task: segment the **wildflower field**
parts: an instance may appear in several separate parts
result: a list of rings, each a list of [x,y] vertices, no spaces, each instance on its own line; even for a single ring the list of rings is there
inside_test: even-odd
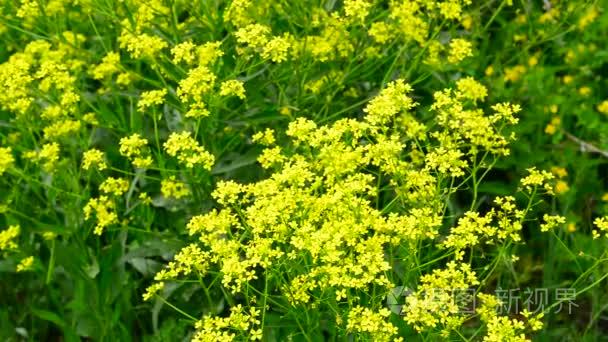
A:
[[[0,15],[0,341],[608,341],[608,1],[547,0],[3,0]]]

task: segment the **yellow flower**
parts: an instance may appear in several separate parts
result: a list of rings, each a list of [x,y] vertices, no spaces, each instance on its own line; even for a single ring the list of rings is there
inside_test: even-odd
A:
[[[5,250],[11,250],[17,248],[17,244],[16,239],[20,233],[20,225],[13,225],[0,232],[0,251]]]
[[[371,8],[372,4],[369,0],[344,0],[344,9],[346,17],[352,19],[355,21],[363,22],[364,19],[368,16],[370,8]]]
[[[148,108],[156,105],[160,105],[164,103],[164,99],[167,93],[167,89],[162,89],[160,90],[154,90],[150,91],[142,92],[139,100],[137,106],[138,111],[143,112]]]
[[[198,143],[195,139],[191,137],[191,133],[186,131],[178,133],[173,131],[163,146],[168,154],[173,157],[177,157],[178,161],[185,165],[186,167],[191,168],[199,164],[210,171],[215,161],[215,158],[201,146]]]
[[[183,61],[187,64],[192,64],[195,60],[196,55],[195,53],[196,45],[191,42],[192,41],[188,41],[176,45],[171,49],[171,53],[173,56],[173,63],[177,64]]]
[[[0,147],[0,176],[1,176],[9,169],[13,166],[15,160],[12,154],[12,150],[11,147]]]
[[[34,258],[32,255],[21,260],[16,267],[16,272],[23,272],[31,270],[33,266]]]
[[[245,99],[245,89],[242,81],[236,80],[228,80],[221,83],[220,88],[220,96],[228,96],[233,95],[238,97],[241,99]]]
[[[52,143],[47,143],[43,145],[40,151],[32,151],[26,152],[25,157],[34,161],[42,163],[42,168],[47,172],[53,172],[56,164],[59,159],[60,148],[56,141]]]
[[[153,36],[143,33],[136,35],[125,30],[119,37],[118,40],[120,44],[120,47],[126,49],[134,59],[143,58],[154,58],[163,49],[169,45],[161,38],[157,36]]]
[[[517,66],[510,67],[505,69],[504,74],[504,79],[505,81],[514,82],[518,81],[526,71],[526,67],[522,65],[515,65]]]
[[[548,194],[553,194],[553,186],[548,182],[554,179],[554,175],[552,173],[542,170],[541,172],[534,167],[527,169],[529,175],[521,179],[520,183],[523,185],[526,190],[530,192],[538,187],[542,187]]]
[[[483,101],[487,95],[487,88],[473,78],[471,77],[466,77],[458,80],[456,84],[458,92],[457,91],[457,96],[473,100],[474,101],[480,100]]]
[[[109,78],[120,71],[119,64],[120,66],[120,57],[119,53],[115,52],[110,52],[105,56],[103,57],[101,63],[93,67],[91,73],[94,79],[101,80]]]
[[[462,9],[461,5],[458,0],[455,1],[445,1],[441,2],[438,4],[440,13],[444,18],[449,20],[454,19],[461,19]]]
[[[224,52],[220,49],[222,42],[208,42],[202,45],[197,48],[198,59],[199,65],[208,65],[213,63],[219,58],[224,55]]]
[[[252,138],[254,142],[257,142],[267,146],[273,145],[275,142],[275,137],[274,135],[275,133],[273,129],[268,128],[264,131],[261,131],[254,134]]]
[[[565,168],[561,167],[553,166],[555,167],[551,167],[551,171],[555,176],[559,178],[563,178],[567,176],[568,174],[567,170]]]
[[[543,219],[545,222],[540,225],[541,232],[545,232],[549,231],[558,226],[565,223],[565,218],[562,216],[544,214]]]
[[[599,16],[599,12],[595,6],[593,6],[582,16],[581,16],[577,24],[578,29],[582,31]]]
[[[99,171],[103,170],[107,168],[107,166],[103,152],[97,149],[91,149],[84,152],[83,155],[82,167],[84,170],[88,170],[92,167],[96,166]]]
[[[83,210],[85,215],[85,219],[90,219],[94,214],[97,219],[97,224],[94,230],[94,234],[101,235],[104,229],[109,226],[118,222],[118,217],[114,210],[116,205],[105,195],[98,198],[91,198],[85,206]]]
[[[494,67],[491,65],[490,65],[485,69],[484,74],[487,76],[492,76],[494,73]]]
[[[43,130],[45,138],[50,140],[68,135],[76,134],[80,130],[81,126],[80,121],[65,119],[67,120],[58,121],[44,128]]]
[[[562,180],[558,180],[555,185],[554,189],[556,194],[562,194],[568,191],[569,189],[568,183]]]
[[[175,176],[172,176],[167,179],[163,179],[161,182],[161,192],[165,197],[170,198],[180,199],[189,195],[190,192],[186,184],[180,181],[177,181]]]
[[[177,95],[183,103],[190,101],[198,102],[202,101],[202,96],[211,90],[215,83],[216,77],[208,67],[204,66],[199,66],[190,70],[189,70],[186,78],[180,81],[177,91]]]
[[[158,292],[164,289],[164,282],[157,282],[148,287],[143,295],[143,301],[147,301],[154,297]]]
[[[147,149],[148,140],[142,137],[137,133],[135,133],[130,136],[121,138],[119,144],[120,145],[119,150],[120,154],[126,157],[132,161],[134,166],[138,168],[145,168],[149,167],[153,163],[152,159],[149,155],[149,151]]]
[[[291,42],[292,38],[289,34],[285,34],[282,36],[278,36],[274,37],[267,42],[264,46],[262,50],[261,56],[266,59],[270,59],[272,61],[276,63],[280,63],[286,61],[288,56],[289,51],[292,47]]]
[[[587,96],[591,94],[592,93],[592,89],[591,88],[587,86],[584,86],[580,88],[579,87],[578,91],[581,96]]]
[[[605,100],[598,104],[596,108],[597,108],[598,112],[605,114],[608,114],[608,100]]]
[[[389,320],[391,313],[389,309],[383,308],[376,312],[368,308],[360,306],[355,306],[348,312],[348,319],[346,327],[347,331],[368,333],[372,340],[377,341],[392,341],[392,339],[398,333],[398,329]]]
[[[50,240],[54,240],[57,236],[58,235],[54,232],[48,231],[45,232],[44,231],[42,235],[44,239],[48,241]]]
[[[120,196],[127,192],[130,184],[128,180],[121,178],[117,178],[109,177],[103,181],[99,188],[101,192],[108,194],[112,194],[115,196]]]
[[[268,40],[268,36],[271,32],[270,28],[266,26],[259,24],[251,24],[239,29],[235,34],[238,43],[245,44],[254,49],[261,49],[267,44]]]
[[[459,38],[455,38],[450,41],[448,53],[448,63],[457,63],[463,60],[467,57],[473,56],[472,48],[472,44],[468,41],[464,39]]]
[[[601,233],[604,233],[607,238],[608,236],[608,217],[598,217],[593,222],[597,229],[592,230],[593,237],[594,239],[599,238]]]
[[[387,23],[383,22],[376,22],[372,23],[368,32],[371,37],[373,38],[376,43],[383,44],[391,39],[391,27]]]

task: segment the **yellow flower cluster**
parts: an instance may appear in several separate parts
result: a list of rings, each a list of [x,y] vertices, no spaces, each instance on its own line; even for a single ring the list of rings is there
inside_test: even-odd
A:
[[[15,160],[13,155],[12,152],[12,148],[10,147],[0,147],[0,176],[2,176],[9,168],[13,166]]]
[[[5,250],[11,250],[17,248],[17,244],[16,240],[20,233],[20,225],[11,225],[7,229],[0,231],[0,251]]]
[[[603,232],[607,238],[608,236],[608,217],[603,217],[599,218],[598,216],[593,222],[597,229],[594,229],[592,232],[593,238],[595,239],[600,237]]]
[[[458,220],[458,224],[450,230],[450,234],[446,238],[442,245],[449,248],[452,247],[458,250],[462,250],[467,247],[477,245],[483,241],[487,244],[492,244],[498,242],[503,242],[507,239],[517,242],[521,240],[519,233],[523,227],[523,220],[525,217],[525,211],[516,209],[514,197],[497,197],[494,202],[498,209],[492,208],[489,212],[482,216],[476,212],[467,212]]]
[[[347,325],[346,327],[347,331],[351,331],[369,334],[370,338],[375,341],[402,341],[402,338],[394,338],[398,331],[394,325],[386,320],[391,316],[391,311],[385,308],[381,309],[377,312],[365,307],[359,306],[355,306],[349,311]]]
[[[511,319],[506,316],[499,316],[496,311],[500,302],[494,295],[478,294],[481,304],[477,309],[477,311],[480,315],[481,320],[487,324],[487,332],[483,339],[484,342],[500,342],[504,341],[519,342],[527,342],[529,341],[524,334],[525,326],[523,322],[515,318]]]
[[[99,187],[100,191],[107,194],[116,196],[120,196],[127,192],[130,184],[128,180],[121,178],[117,178],[109,177],[103,181]]]
[[[91,149],[83,152],[82,165],[83,170],[89,170],[94,167],[101,171],[107,168],[107,164],[105,160],[104,153],[97,149]]]
[[[190,132],[184,131],[179,133],[175,132],[172,133],[163,145],[168,155],[173,157],[177,157],[178,161],[187,167],[192,168],[197,165],[200,165],[207,170],[211,170],[215,161],[214,156],[208,152],[192,137]]]
[[[465,109],[465,100],[482,100],[484,87],[472,80],[465,80],[459,90],[446,90],[438,94],[432,108],[441,119],[437,131],[431,131],[415,119],[412,112],[416,105],[410,96],[412,88],[401,79],[388,84],[363,110],[368,114],[361,120],[341,119],[329,125],[319,126],[309,119],[299,118],[290,123],[286,132],[293,142],[293,148],[267,147],[260,157],[261,163],[274,172],[269,178],[248,185],[230,181],[219,181],[212,195],[220,208],[192,218],[187,226],[189,234],[197,237],[200,242],[182,249],[171,263],[155,277],[155,281],[165,283],[194,273],[199,277],[218,271],[224,287],[235,293],[243,292],[245,285],[259,278],[261,270],[279,267],[292,267],[281,293],[292,305],[309,304],[312,298],[322,292],[328,291],[340,299],[347,292],[377,287],[386,291],[394,287],[386,274],[391,268],[386,252],[389,247],[414,245],[421,240],[436,238],[442,225],[443,195],[437,189],[443,165],[452,161],[435,162],[440,146],[447,153],[451,151],[464,158],[472,147],[498,154],[503,154],[508,142],[494,126],[516,122],[512,115],[520,109],[507,103],[494,106],[495,113],[488,117],[479,109]],[[446,238],[446,246],[461,249],[481,242],[518,241],[523,215],[515,206],[513,197],[496,199],[497,209],[483,216],[470,211]],[[448,302],[434,303],[420,292],[411,303],[406,320],[421,329],[441,324],[455,327],[464,320]],[[349,330],[368,334],[376,339],[388,339],[397,332],[387,320],[385,311],[375,312],[361,306],[349,315]],[[439,270],[421,279],[425,287],[467,288],[478,283],[468,264],[451,262],[446,270]],[[384,213],[372,204],[378,195],[376,175],[363,171],[373,166],[396,187],[395,194],[408,210],[404,212]],[[188,132],[172,133],[165,145],[166,152],[190,168],[198,162],[198,145]],[[253,140],[269,146],[274,142],[274,131],[268,130],[257,133]],[[199,331],[200,336],[219,338],[216,330],[206,328]],[[163,286],[152,284],[147,299]],[[463,125],[476,128],[472,133],[462,130]],[[425,142],[421,151],[414,139]],[[460,121],[454,125],[448,120],[456,116]],[[299,268],[304,262],[308,265],[305,271]]]
[[[559,226],[560,225],[565,223],[565,218],[562,216],[544,214],[543,219],[544,223],[541,224],[540,229],[543,232],[547,232]]]
[[[230,308],[230,315],[226,318],[206,316],[196,324],[197,333],[192,338],[192,342],[226,342],[235,340],[235,331],[248,333],[250,340],[261,340],[262,335],[262,331],[259,327],[261,322],[260,319],[260,311],[255,308],[245,309],[240,304]]]
[[[146,168],[150,166],[153,162],[148,150],[147,146],[148,140],[142,137],[139,133],[135,133],[130,136],[121,138],[119,142],[120,146],[119,150],[120,154],[130,159],[134,166],[138,168]]]
[[[23,259],[17,264],[16,268],[16,272],[23,272],[31,270],[33,268],[34,258],[33,256],[30,256]]]
[[[167,94],[167,89],[157,90],[147,91],[142,93],[138,102],[137,107],[138,111],[143,112],[147,109],[155,105],[161,105],[164,103],[164,99]]]
[[[463,60],[467,57],[473,56],[472,49],[472,45],[469,41],[460,38],[456,38],[451,41],[449,45],[449,49],[447,61],[451,63],[457,63]]]
[[[521,183],[528,192],[532,192],[539,188],[543,189],[549,194],[553,194],[554,187],[550,182],[555,178],[552,173],[544,170],[539,171],[534,167],[527,169],[529,175],[521,179]]]
[[[126,50],[134,59],[145,58],[155,58],[161,50],[167,47],[168,45],[161,37],[150,35],[145,33],[135,34],[125,30],[118,39],[120,44],[120,47]]]
[[[172,176],[167,179],[163,179],[161,182],[161,192],[165,197],[170,198],[180,199],[191,194],[186,184],[182,182],[176,180],[175,176]]]
[[[245,89],[242,82],[237,80],[228,80],[223,82],[222,82],[220,86],[220,90],[219,94],[222,96],[229,96],[233,95],[243,100],[245,99]]]
[[[58,143],[54,142],[44,144],[39,151],[29,151],[24,154],[25,158],[29,159],[41,164],[44,171],[49,172],[53,172],[57,163],[59,159],[60,148]]]
[[[107,79],[111,77],[120,71],[119,64],[120,66],[120,57],[119,53],[115,52],[110,52],[104,56],[99,64],[92,68],[91,73],[94,79],[98,80],[102,80]]]
[[[85,215],[85,219],[88,220],[95,215],[97,222],[93,232],[97,235],[101,235],[104,229],[113,224],[118,223],[118,217],[115,211],[115,204],[111,199],[104,195],[103,195],[98,198],[91,198],[85,206],[83,210]]]
[[[404,307],[405,320],[410,324],[418,331],[424,331],[438,327],[442,327],[448,331],[460,327],[467,318],[461,311],[459,305],[454,299],[453,291],[465,290],[479,283],[476,276],[475,272],[471,270],[470,265],[463,263],[450,262],[444,269],[436,269],[430,274],[423,275],[420,279],[420,283],[415,293],[406,298],[406,304]]]
[[[79,121],[68,119],[64,119],[66,120],[61,120],[51,124],[43,129],[43,132],[46,139],[51,140],[66,136],[77,133],[81,127],[81,122]]]

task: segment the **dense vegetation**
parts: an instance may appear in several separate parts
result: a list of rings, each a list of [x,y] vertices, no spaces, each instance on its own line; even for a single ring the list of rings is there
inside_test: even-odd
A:
[[[608,336],[608,124],[608,1],[427,0],[232,0],[14,0],[1,2],[0,37],[0,340],[201,341],[247,340],[452,341],[600,341]]]

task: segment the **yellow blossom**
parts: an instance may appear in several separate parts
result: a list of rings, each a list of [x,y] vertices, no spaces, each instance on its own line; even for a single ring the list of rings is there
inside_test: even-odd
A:
[[[258,142],[264,145],[269,146],[274,144],[275,142],[275,133],[273,129],[267,128],[266,130],[255,133],[252,138],[254,142]]]
[[[147,168],[152,164],[152,160],[147,149],[147,145],[148,143],[147,139],[141,137],[138,133],[135,133],[130,136],[121,138],[119,143],[120,147],[119,150],[120,154],[128,158],[132,161],[134,166],[138,168]]]
[[[552,173],[542,170],[541,172],[534,167],[526,169],[529,174],[524,178],[520,181],[526,190],[530,192],[539,187],[542,187],[548,194],[553,194],[553,186],[548,182],[554,179],[554,175]]]
[[[280,63],[286,61],[288,57],[288,53],[292,46],[291,42],[292,38],[287,34],[282,36],[278,36],[274,37],[267,42],[264,46],[262,50],[261,56],[266,59],[270,59],[272,61],[276,63]]]
[[[103,152],[97,149],[91,149],[84,152],[83,155],[82,167],[84,170],[88,170],[94,167],[101,171],[107,168],[107,166]]]
[[[161,105],[164,103],[164,99],[167,93],[167,89],[157,90],[147,91],[142,93],[138,102],[137,107],[138,111],[143,112],[147,109],[155,105]]]
[[[228,80],[221,83],[220,88],[220,96],[228,96],[232,95],[236,96],[241,99],[245,99],[245,89],[242,81],[236,80]]]
[[[115,196],[120,196],[127,192],[130,184],[128,180],[121,178],[117,178],[109,177],[103,181],[99,188],[102,193],[111,194]]]
[[[505,81],[514,82],[518,81],[526,71],[526,67],[522,65],[516,65],[516,66],[505,68],[504,75],[504,79]]]
[[[115,205],[107,196],[103,195],[98,198],[91,198],[85,206],[83,210],[85,215],[85,219],[89,219],[95,215],[97,222],[96,226],[93,233],[100,236],[103,230],[109,226],[118,222],[118,217],[114,210],[115,209]]]
[[[184,131],[179,133],[175,132],[171,133],[168,139],[163,145],[166,151],[170,156],[175,157],[188,168],[192,168],[196,165],[200,164],[205,169],[210,170],[215,162],[215,158],[201,146],[198,143],[195,139],[191,137],[191,132]]]
[[[565,223],[565,218],[561,216],[551,215],[545,214],[543,217],[544,223],[542,223],[540,227],[541,231],[541,232],[545,232],[549,231],[558,226]]]
[[[367,16],[372,5],[372,3],[368,0],[344,0],[344,8],[345,14],[347,18],[351,18],[356,21],[362,22]]]
[[[7,229],[0,231],[0,251],[5,250],[17,249],[17,244],[16,240],[20,233],[20,225],[10,225]]]
[[[448,53],[448,63],[457,63],[463,60],[467,57],[473,56],[472,48],[472,44],[468,41],[464,39],[459,38],[455,38],[450,41]]]
[[[380,44],[384,44],[391,39],[391,27],[387,23],[383,22],[375,22],[372,23],[368,32],[370,36],[374,39],[374,41]]]
[[[32,256],[30,256],[23,259],[17,264],[16,268],[16,272],[23,272],[31,270],[33,267],[34,257]]]
[[[161,192],[165,197],[170,198],[180,199],[191,194],[186,184],[180,181],[176,180],[175,176],[170,177],[162,180],[161,183]]]
[[[608,100],[604,100],[604,101],[597,105],[597,111],[604,114],[608,114]]]
[[[592,230],[593,238],[595,239],[599,237],[600,237],[601,233],[604,233],[607,238],[608,236],[608,217],[597,217],[593,222],[597,229]]]
[[[196,55],[195,48],[196,50],[196,45],[191,42],[192,41],[188,41],[176,45],[171,49],[171,53],[173,56],[173,63],[177,64],[183,61],[187,64],[191,64],[195,61]]]
[[[0,147],[0,176],[1,176],[8,170],[13,166],[15,160],[12,154],[12,150],[11,147]]]

